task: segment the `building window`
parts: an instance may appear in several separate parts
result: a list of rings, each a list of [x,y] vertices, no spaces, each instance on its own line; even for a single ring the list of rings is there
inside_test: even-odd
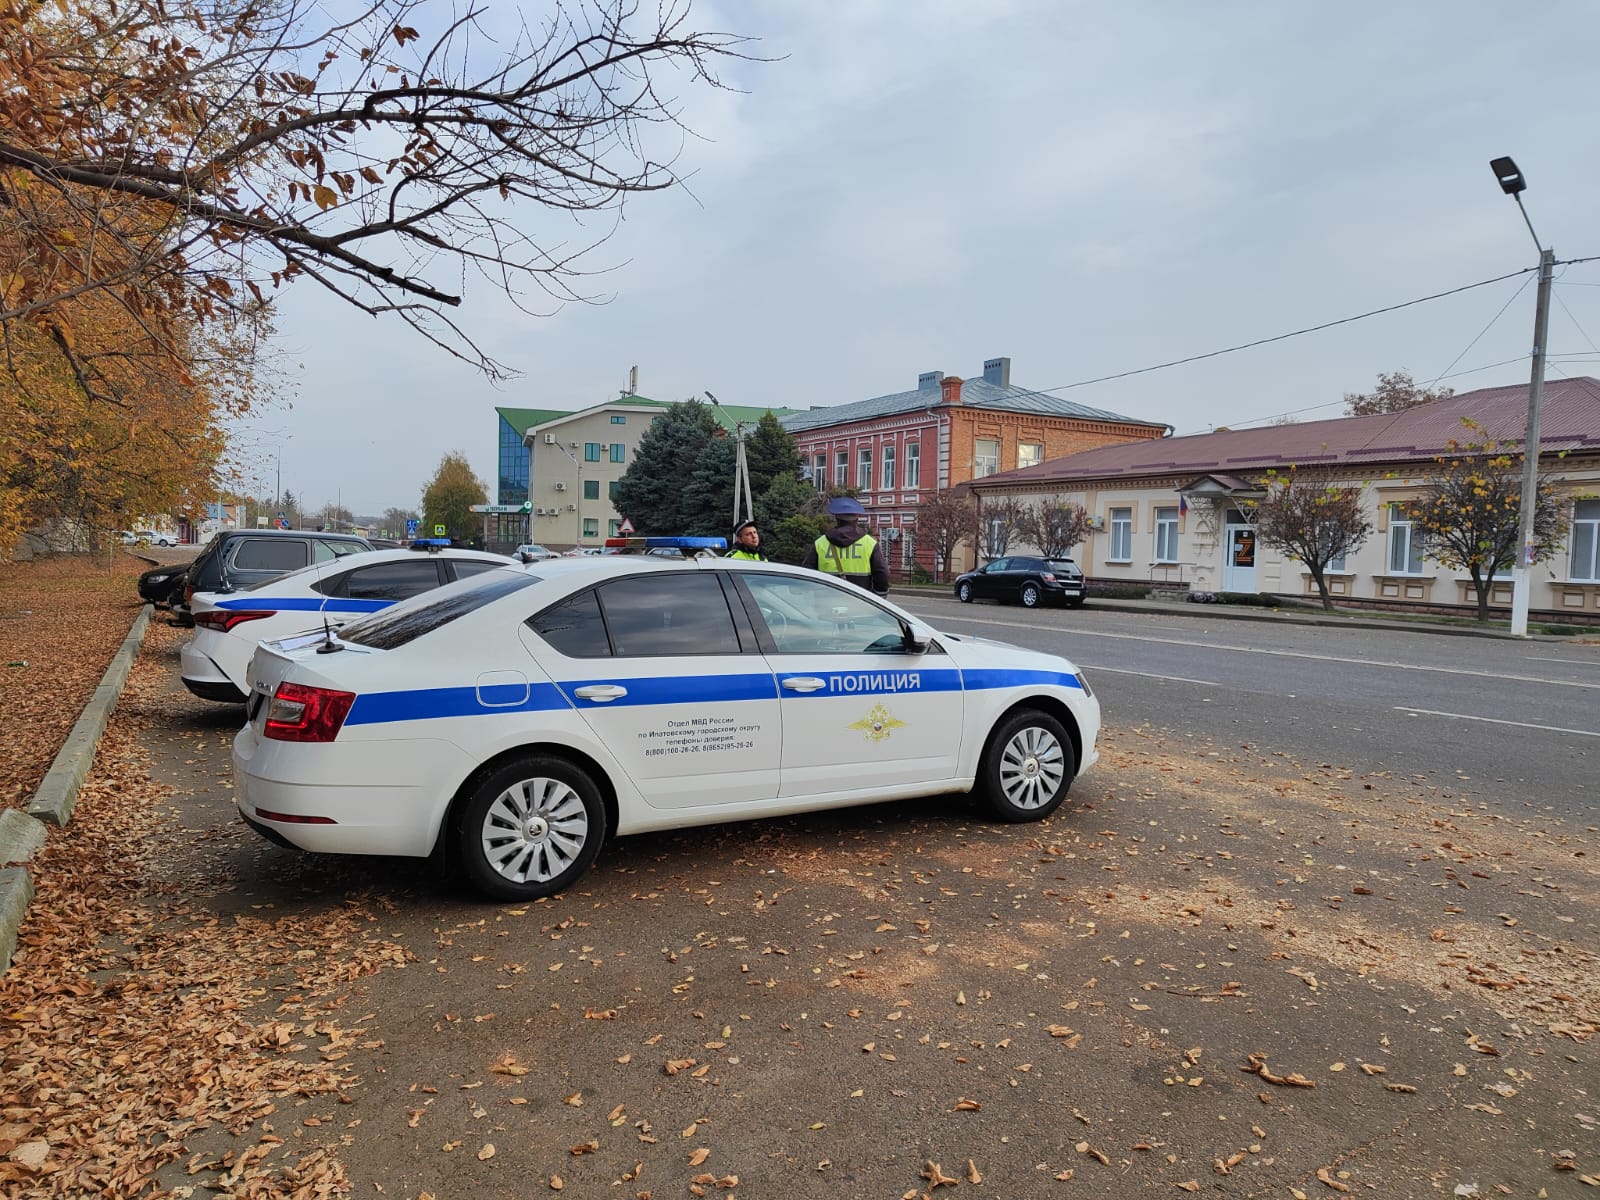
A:
[[[861,491],[870,491],[872,487],[872,449],[864,447],[858,451],[857,489]]]
[[[583,498],[586,500],[599,500],[599,481],[594,479],[583,480]]]
[[[1019,443],[1017,465],[1019,469],[1037,465],[1043,461],[1043,445],[1038,443]]]
[[[973,478],[981,478],[997,473],[999,469],[999,460],[1000,444],[998,439],[975,439]]]
[[[1332,557],[1329,561],[1324,569],[1326,573],[1342,574],[1346,572],[1346,555],[1341,553]]]
[[[848,486],[848,471],[849,455],[847,450],[840,450],[836,452],[835,471],[835,485],[842,489]]]
[[[1110,509],[1110,548],[1108,561],[1129,562],[1132,558],[1131,540],[1132,534],[1132,509],[1126,507]]]
[[[907,489],[914,489],[920,487],[920,442],[908,442],[905,447],[905,461],[903,487]]]
[[[1571,556],[1569,581],[1600,582],[1600,499],[1576,501],[1570,537]]]
[[[620,520],[613,518],[608,521],[608,537],[616,537],[620,536]]]
[[[583,537],[597,537],[599,530],[598,518],[583,518]]]
[[[584,449],[584,461],[591,462],[597,462],[601,461],[601,444],[597,442],[586,443]]]
[[[1155,548],[1154,561],[1158,563],[1174,563],[1178,561],[1178,510],[1175,505],[1170,507],[1159,507],[1155,509]]]
[[[826,454],[819,453],[814,456],[813,467],[813,481],[819,491],[825,491],[827,486],[826,469]]]
[[[612,463],[622,463],[625,459],[625,445],[620,443],[614,443],[609,445],[609,461]]]
[[[624,425],[626,422],[626,416],[621,414],[613,414],[610,418],[610,423],[614,425]]]
[[[1388,571],[1394,575],[1419,575],[1423,573],[1423,562],[1415,527],[1406,505],[1395,503],[1390,506]]]
[[[615,504],[618,494],[619,484],[619,480],[612,480],[607,483],[608,493],[608,500]]]
[[[909,573],[916,564],[915,553],[915,536],[913,531],[909,529],[904,529],[900,540],[902,552],[902,568]]]
[[[881,475],[881,490],[893,490],[896,486],[895,473],[896,461],[896,447],[892,444],[883,445]]]

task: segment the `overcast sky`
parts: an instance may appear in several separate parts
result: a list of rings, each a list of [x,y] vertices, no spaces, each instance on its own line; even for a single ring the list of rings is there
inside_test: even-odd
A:
[[[1487,162],[1512,154],[1530,182],[1523,198],[1540,238],[1564,259],[1600,254],[1600,127],[1593,85],[1600,7],[1589,1],[1318,4],[1126,2],[726,2],[696,4],[694,25],[758,37],[752,51],[777,61],[737,65],[726,77],[743,92],[685,91],[687,189],[635,198],[615,236],[589,260],[609,301],[531,319],[475,280],[458,315],[487,351],[522,374],[499,388],[394,323],[361,316],[300,283],[281,301],[279,324],[298,390],[292,409],[263,413],[244,435],[242,457],[270,494],[275,470],[308,508],[338,500],[361,516],[417,504],[444,451],[462,450],[493,492],[497,406],[579,408],[615,397],[637,364],[640,394],[674,401],[711,390],[726,403],[800,407],[848,402],[913,387],[922,370],[974,376],[987,356],[1010,355],[1013,382],[1192,433],[1298,412],[1303,420],[1340,415],[1344,392],[1369,390],[1379,373],[1399,368],[1464,390],[1526,381],[1535,309],[1531,275],[1277,344],[1091,386],[1072,385],[1359,314],[1535,266],[1538,250]],[[1559,267],[1551,318],[1550,376],[1600,374],[1600,262]]]

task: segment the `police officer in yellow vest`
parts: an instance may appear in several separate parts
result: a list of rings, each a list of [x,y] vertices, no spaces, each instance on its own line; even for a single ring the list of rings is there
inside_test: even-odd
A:
[[[837,526],[818,538],[803,560],[803,566],[843,577],[879,595],[887,595],[889,588],[888,570],[877,540],[858,523],[867,513],[858,500],[842,495],[830,501],[826,509],[838,522]]]
[[[734,545],[725,557],[736,559],[765,562],[768,558],[760,551],[760,535],[754,520],[746,520],[738,525],[734,532]]]

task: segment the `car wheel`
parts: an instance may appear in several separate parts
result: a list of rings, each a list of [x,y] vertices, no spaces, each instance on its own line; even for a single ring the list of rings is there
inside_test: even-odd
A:
[[[1038,585],[1030,582],[1023,586],[1020,593],[1020,600],[1023,606],[1030,608],[1038,607],[1041,597],[1041,592]]]
[[[972,599],[972,589],[970,583],[964,582],[957,585],[956,592],[958,599],[964,603],[970,603]]]
[[[482,778],[460,806],[455,823],[457,863],[469,881],[478,891],[500,900],[527,900],[553,895],[569,887],[588,869],[598,854],[606,832],[605,808],[598,787],[587,771],[564,759],[547,755],[529,755],[505,764]]]
[[[1033,821],[1049,815],[1062,804],[1077,769],[1072,746],[1060,722],[1046,713],[1026,708],[1007,717],[992,732],[979,773],[979,785],[993,815],[1006,822]]]

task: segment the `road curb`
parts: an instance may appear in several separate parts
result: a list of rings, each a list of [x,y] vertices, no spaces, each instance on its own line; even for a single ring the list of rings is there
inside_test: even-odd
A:
[[[25,814],[12,817],[8,811],[4,825],[8,859],[12,854],[25,861],[46,839],[45,822],[64,828],[71,815],[79,792],[93,761],[99,740],[120,697],[145,636],[154,607],[146,603],[53,762]],[[25,867],[7,866],[0,870],[0,973],[9,969],[23,918],[34,891]]]

